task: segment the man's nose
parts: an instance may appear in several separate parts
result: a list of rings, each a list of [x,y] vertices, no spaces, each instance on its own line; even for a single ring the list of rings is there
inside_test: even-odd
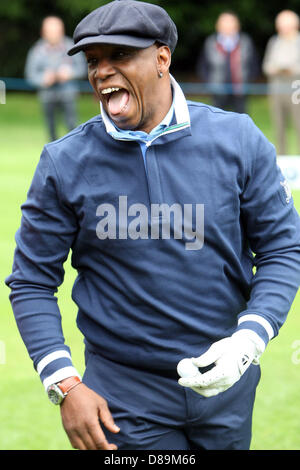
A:
[[[115,69],[110,59],[106,58],[103,58],[98,61],[96,72],[96,78],[103,80],[112,75],[115,74]]]

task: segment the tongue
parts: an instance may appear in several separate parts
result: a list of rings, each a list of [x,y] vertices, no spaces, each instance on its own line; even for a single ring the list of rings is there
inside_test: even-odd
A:
[[[123,89],[112,93],[109,99],[108,103],[108,107],[110,114],[115,115],[116,115],[122,112],[123,108],[127,105],[129,98],[129,93],[125,90]]]

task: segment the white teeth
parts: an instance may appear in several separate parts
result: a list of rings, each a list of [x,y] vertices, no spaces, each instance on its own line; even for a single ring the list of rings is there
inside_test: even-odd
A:
[[[117,91],[118,91],[121,89],[119,88],[107,88],[101,91],[103,92],[100,93],[105,94],[111,93]]]

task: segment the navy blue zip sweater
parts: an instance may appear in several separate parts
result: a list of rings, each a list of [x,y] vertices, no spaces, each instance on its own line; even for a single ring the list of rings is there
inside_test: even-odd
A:
[[[65,343],[55,294],[64,277],[63,264],[72,249],[72,264],[78,273],[71,296],[78,306],[77,324],[84,336],[88,348],[111,360],[144,369],[175,370],[177,362],[183,357],[198,356],[214,342],[242,328],[254,330],[266,344],[275,336],[285,320],[299,285],[300,273],[300,223],[290,192],[278,167],[274,148],[247,115],[225,112],[207,105],[186,101],[178,85],[173,79],[175,113],[173,123],[146,146],[147,174],[139,143],[119,140],[110,135],[110,124],[105,117],[96,116],[61,139],[45,145],[26,200],[23,205],[21,226],[16,235],[16,247],[12,274],[6,279],[17,324],[28,351],[45,386],[77,373],[73,365],[69,349]]]

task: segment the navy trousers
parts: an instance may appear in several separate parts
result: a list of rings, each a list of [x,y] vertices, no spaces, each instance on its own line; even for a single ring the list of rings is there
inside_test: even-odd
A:
[[[199,450],[203,449],[212,450],[249,450],[251,438],[252,416],[256,388],[260,378],[260,367],[252,364],[239,381],[226,391],[214,397],[206,398],[187,388],[180,386],[177,382],[178,377],[177,372],[150,371],[138,370],[123,364],[113,362],[93,352],[88,352],[83,382],[89,387],[105,398],[116,423],[121,429],[118,434],[109,433],[102,424],[103,430],[109,442],[116,444],[120,450]]]

